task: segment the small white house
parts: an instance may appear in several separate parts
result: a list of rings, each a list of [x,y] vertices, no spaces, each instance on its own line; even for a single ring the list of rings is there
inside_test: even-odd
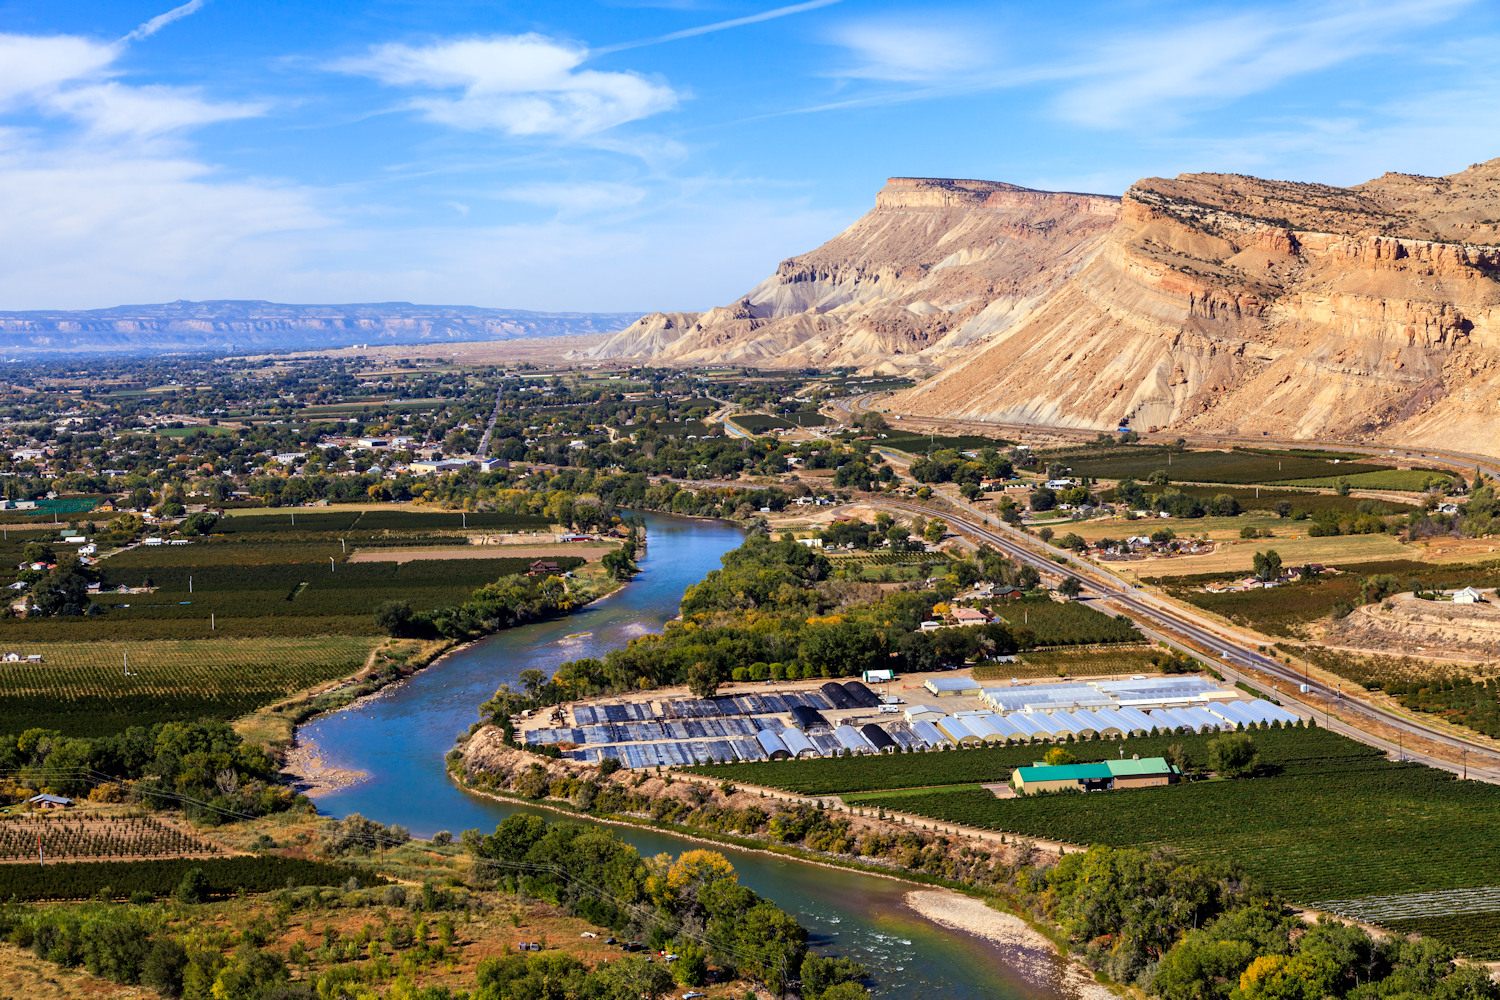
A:
[[[1468,586],[1454,593],[1452,600],[1457,604],[1466,604],[1483,603],[1485,600],[1481,592],[1471,586]]]

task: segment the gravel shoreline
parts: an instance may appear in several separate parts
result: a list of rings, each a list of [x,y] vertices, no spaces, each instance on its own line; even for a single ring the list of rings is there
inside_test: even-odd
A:
[[[936,890],[914,890],[905,896],[906,905],[925,918],[943,927],[968,933],[1000,945],[1007,953],[1007,961],[1029,981],[1078,1000],[1114,1000],[1116,994],[1106,986],[1094,981],[1090,973],[1077,963],[1060,956],[1054,943],[1017,917],[991,908],[979,900],[951,892]]]

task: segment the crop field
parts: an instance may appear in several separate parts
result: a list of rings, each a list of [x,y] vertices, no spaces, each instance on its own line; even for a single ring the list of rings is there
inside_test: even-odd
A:
[[[1391,762],[1379,751],[1323,730],[1257,730],[1263,777],[1233,781],[1202,781],[1181,785],[1088,795],[1052,795],[1000,800],[986,792],[960,791],[861,800],[864,808],[888,808],[1024,836],[1055,838],[1074,843],[1137,847],[1171,846],[1188,859],[1236,861],[1261,882],[1301,903],[1496,886],[1500,880],[1493,863],[1500,841],[1493,817],[1500,806],[1500,787],[1476,781],[1460,781],[1452,774],[1418,764]],[[1428,928],[1461,950],[1477,956],[1500,954],[1494,918],[1433,923]],[[1205,760],[1204,737],[1178,737],[1194,759]],[[1137,753],[1148,740],[1125,744]],[[967,754],[922,754],[936,759]]]
[[[14,864],[0,865],[0,898],[21,900],[86,899],[107,891],[110,898],[126,898],[139,891],[160,897],[169,896],[192,868],[204,872],[211,894],[222,897],[242,891],[257,893],[301,885],[337,886],[353,878],[362,886],[380,885],[390,881],[382,876],[328,863],[281,856],[236,856],[198,859],[157,859],[153,860],[65,862],[43,866]]]
[[[1351,514],[1358,513],[1359,504],[1369,502],[1357,496],[1341,496],[1335,493],[1322,493],[1285,489],[1203,486],[1176,486],[1184,494],[1205,499],[1227,494],[1237,500],[1245,511],[1274,511],[1277,503],[1286,500],[1292,503],[1294,512],[1301,511],[1313,516],[1326,511]],[[1415,505],[1384,501],[1378,502],[1392,513],[1405,513],[1418,509]],[[1114,490],[1103,493],[1105,500],[1114,500]]]
[[[380,640],[374,637],[325,636],[310,638],[205,638],[193,640],[111,641],[23,644],[18,650],[42,654],[42,663],[0,663],[0,732],[14,733],[30,728],[54,728],[74,736],[99,735],[175,719],[234,719],[294,692],[357,672]]]
[[[304,532],[351,532],[351,542],[358,533],[387,532],[414,532],[440,530],[457,532],[476,529],[512,531],[547,531],[551,526],[549,520],[541,516],[495,512],[470,512],[426,510],[412,511],[393,509],[343,509],[333,508],[232,515],[220,520],[214,527],[214,534],[231,537]]]
[[[1015,443],[1005,438],[969,435],[949,436],[899,432],[888,432],[884,439],[877,439],[873,446],[887,448],[924,455],[931,451],[943,450],[976,451],[986,448],[1003,448]]]
[[[988,746],[971,749],[833,758],[816,758],[703,765],[682,770],[809,795],[843,794],[900,789],[922,791],[937,786],[1005,782],[1016,766],[1030,766],[1046,749],[1039,745]],[[1196,759],[1206,759],[1209,735],[1138,737],[1125,740],[1095,740],[1067,745],[1080,762],[1096,761],[1118,756],[1121,750],[1144,757],[1160,756],[1170,744],[1183,744]],[[1302,730],[1271,730],[1257,731],[1255,739],[1289,740]],[[1263,757],[1268,756],[1268,747],[1262,746]]]
[[[1500,563],[1468,564],[1430,564],[1407,559],[1397,559],[1340,566],[1345,572],[1335,576],[1322,576],[1315,583],[1284,585],[1276,588],[1217,594],[1202,592],[1189,588],[1188,584],[1203,579],[1191,577],[1175,579],[1167,589],[1172,596],[1237,623],[1274,636],[1296,637],[1300,626],[1330,615],[1338,602],[1359,605],[1361,583],[1366,576],[1391,574],[1404,591],[1414,579],[1426,587],[1450,588],[1467,585],[1482,587],[1500,586]],[[1218,574],[1212,574],[1207,579],[1222,579]],[[1295,565],[1297,561],[1286,559],[1288,564]]]
[[[1390,471],[1386,467],[1364,461],[1361,457],[1311,451],[1281,451],[1265,449],[1235,449],[1231,451],[1197,451],[1175,452],[1166,448],[1148,446],[1121,448],[1098,453],[1042,455],[1043,460],[1058,463],[1069,469],[1072,475],[1086,475],[1092,478],[1145,480],[1158,471],[1164,471],[1174,481],[1235,484],[1278,483],[1324,477],[1350,477],[1363,473]]]
[[[1149,658],[1159,652],[1150,646],[1132,647],[1107,646],[1099,649],[1042,649],[1026,651],[1020,655],[1016,663],[981,664],[974,667],[971,675],[977,680],[985,681],[1006,679],[1014,677],[1089,676],[1154,672],[1156,668]]]
[[[1450,475],[1436,471],[1416,469],[1397,470],[1387,469],[1381,471],[1360,473],[1353,475],[1312,478],[1289,481],[1285,485],[1332,488],[1337,486],[1340,478],[1347,479],[1351,487],[1378,490],[1421,492],[1432,486],[1445,485],[1453,482]]]
[[[152,587],[149,593],[103,593],[92,601],[108,609],[105,614],[80,617],[0,619],[0,643],[74,640],[281,637],[337,635],[370,636],[381,634],[373,619],[374,609],[387,600],[405,600],[418,610],[462,603],[479,587],[508,575],[526,573],[534,558],[525,557],[346,562],[337,544],[322,548],[312,542],[302,546],[204,546],[137,548],[104,562],[109,586]],[[563,571],[577,568],[585,561],[576,555],[550,557]]]
[[[222,853],[217,846],[184,832],[152,815],[70,815],[41,812],[31,816],[0,820],[0,862],[38,862],[40,856],[50,860],[122,859],[166,857],[201,857]]]
[[[691,420],[687,421],[660,421],[655,424],[656,431],[665,436],[678,437],[696,436],[701,437],[717,432],[698,420]]]
[[[1013,625],[1024,625],[1033,631],[1037,646],[1053,646],[1108,643],[1141,642],[1141,635],[1130,622],[1099,612],[1082,602],[1028,599],[995,607],[997,615]]]
[[[761,434],[774,429],[786,429],[795,427],[796,423],[780,417],[763,414],[743,414],[730,417],[730,421],[752,434]]]

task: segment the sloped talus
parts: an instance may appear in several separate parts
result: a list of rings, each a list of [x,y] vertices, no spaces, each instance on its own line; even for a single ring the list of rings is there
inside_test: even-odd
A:
[[[1349,189],[1212,174],[1143,180],[1131,188],[1101,250],[1033,309],[964,360],[894,400],[899,411],[1104,428],[1126,419],[1135,427],[1410,443],[1495,454],[1500,443],[1500,159],[1443,179],[1392,175]]]

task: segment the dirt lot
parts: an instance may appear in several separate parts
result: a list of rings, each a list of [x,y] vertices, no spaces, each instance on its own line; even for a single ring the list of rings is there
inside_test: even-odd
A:
[[[1389,599],[1390,611],[1383,603],[1361,606],[1328,631],[1324,638],[1327,644],[1364,649],[1384,654],[1447,655],[1467,658],[1500,656],[1500,611],[1494,591],[1486,591],[1488,604],[1459,604],[1418,599],[1408,592]]]

